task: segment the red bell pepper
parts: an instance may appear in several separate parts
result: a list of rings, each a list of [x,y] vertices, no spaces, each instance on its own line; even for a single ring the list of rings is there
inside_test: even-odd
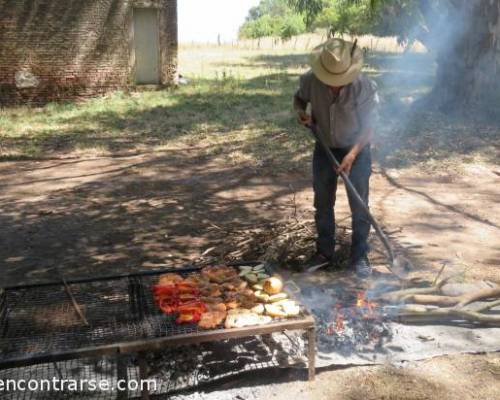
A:
[[[170,299],[161,299],[158,303],[159,308],[165,313],[167,314],[171,314],[176,312],[177,311],[178,303],[177,301],[173,301]]]
[[[177,295],[178,291],[175,285],[154,285],[153,288],[153,294],[156,296],[172,296]]]
[[[195,301],[199,299],[199,296],[197,296],[193,294],[186,293],[182,293],[180,294],[179,294],[178,298],[181,303],[185,303]]]
[[[207,311],[205,304],[199,301],[200,292],[197,286],[188,282],[180,282],[175,284],[153,285],[152,290],[154,299],[161,311],[167,314],[180,313],[176,321],[178,324],[187,323],[194,323],[199,321],[203,313]]]
[[[205,304],[199,301],[194,301],[192,302],[184,303],[179,305],[177,308],[180,313],[197,313],[201,314],[207,311]]]

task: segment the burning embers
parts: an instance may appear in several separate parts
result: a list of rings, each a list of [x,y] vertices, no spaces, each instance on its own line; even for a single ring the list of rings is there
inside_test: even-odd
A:
[[[339,304],[336,307],[335,320],[329,323],[327,327],[326,333],[329,335],[334,335],[336,331],[337,332],[343,332],[344,330],[344,316]]]
[[[350,353],[359,351],[366,348],[376,348],[381,346],[390,339],[391,335],[387,320],[378,304],[367,299],[364,292],[358,292],[355,300],[351,299],[346,301],[339,300],[330,311],[319,310],[315,310],[318,333],[318,347],[323,351],[337,351],[343,353]]]
[[[358,292],[357,295],[356,307],[359,308],[368,310],[367,311],[367,313],[366,318],[370,318],[375,315],[374,314],[374,310],[377,305],[377,303],[366,300],[365,296],[365,292]]]

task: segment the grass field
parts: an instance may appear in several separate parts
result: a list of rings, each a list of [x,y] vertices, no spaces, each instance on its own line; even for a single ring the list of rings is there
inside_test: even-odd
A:
[[[291,101],[300,74],[307,70],[308,48],[320,42],[321,36],[305,36],[285,44],[263,40],[259,46],[255,41],[223,46],[181,45],[179,70],[190,82],[172,90],[130,93],[117,92],[104,97],[80,103],[50,104],[43,108],[17,107],[0,111],[0,158],[4,160],[49,158],[68,155],[111,154],[163,149],[188,145],[203,147],[213,155],[223,154],[229,162],[239,163],[246,162],[254,166],[271,165],[279,169],[300,168],[304,159],[308,159],[310,144],[306,133],[295,122],[291,107]],[[436,162],[445,162],[460,156],[462,160],[495,159],[489,148],[496,135],[489,126],[474,127],[431,114],[425,115],[408,113],[409,105],[430,91],[434,78],[434,64],[431,56],[417,48],[406,55],[393,39],[367,38],[360,39],[360,44],[368,49],[365,70],[378,82],[383,101],[381,122],[378,139],[381,157],[393,166],[404,166],[411,162],[423,162],[431,166]]]

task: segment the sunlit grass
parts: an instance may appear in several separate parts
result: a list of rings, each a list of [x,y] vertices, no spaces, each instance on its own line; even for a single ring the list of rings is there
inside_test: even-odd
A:
[[[307,70],[308,50],[293,41],[275,48],[234,48],[230,46],[183,46],[179,55],[179,71],[189,82],[176,88],[156,91],[120,92],[78,103],[54,103],[41,108],[16,107],[0,111],[0,159],[15,159],[78,156],[164,150],[172,148],[193,147],[208,155],[222,156],[227,164],[240,163],[255,167],[271,165],[273,170],[304,169],[310,157],[311,141],[306,131],[297,125],[291,108],[293,94],[297,87],[299,75]],[[384,52],[367,52],[365,71],[378,82],[382,101],[382,121],[379,129],[378,140],[384,160],[390,165],[401,167],[411,163],[427,163],[434,165],[436,160],[455,157],[459,154],[483,150],[481,144],[474,142],[471,148],[461,148],[459,144],[470,145],[468,140],[459,141],[446,131],[446,125],[451,123],[435,116],[410,118],[405,116],[411,104],[429,92],[433,84],[435,66],[430,55],[422,53],[411,53],[404,56],[395,48],[390,52],[385,48]],[[469,128],[460,127],[454,130],[467,137]],[[314,38],[309,38],[305,44],[314,45]]]

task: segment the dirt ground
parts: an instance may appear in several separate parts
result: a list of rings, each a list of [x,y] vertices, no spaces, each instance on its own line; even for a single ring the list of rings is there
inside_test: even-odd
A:
[[[286,174],[228,166],[223,157],[207,157],[201,148],[191,147],[162,152],[106,157],[68,158],[40,161],[5,162],[0,164],[1,256],[4,266],[2,283],[9,284],[53,279],[57,266],[68,276],[96,275],[169,265],[184,265],[213,244],[209,229],[214,223],[222,227],[249,226],[286,217],[292,212],[291,199],[296,192],[296,203],[302,215],[312,217],[312,196],[309,172]],[[454,174],[434,176],[413,171],[384,170],[376,164],[372,181],[372,209],[399,246],[403,246],[421,271],[433,274],[443,262],[466,271],[466,279],[485,279],[500,282],[498,271],[500,252],[498,238],[500,214],[492,211],[497,208],[499,171],[472,166],[459,176]],[[500,391],[499,354],[449,356],[408,364],[401,368],[382,366],[320,371],[315,385],[289,378],[278,385],[263,385],[263,381],[235,382],[243,398],[287,398],[294,395],[309,399],[496,399]],[[344,194],[340,195],[338,217],[345,222],[349,218]],[[256,389],[248,389],[247,385],[255,385]],[[253,397],[244,397],[251,392]]]
[[[500,373],[499,369],[500,358],[498,354],[466,355],[446,356],[395,366],[388,365],[376,366],[332,368],[320,371],[315,382],[308,382],[304,373],[292,370],[277,370],[245,375],[238,380],[232,380],[208,387],[195,394],[187,395],[189,399],[225,400],[240,399],[246,400],[263,399],[286,400],[293,398],[308,400],[324,399],[347,400],[424,400],[433,399],[446,400],[479,399],[495,400],[499,398]],[[179,395],[175,400],[183,399],[185,395]]]
[[[175,92],[119,94],[82,104],[52,105],[44,109],[13,109],[0,113],[0,241],[1,286],[55,279],[59,269],[67,278],[104,275],[190,263],[221,239],[213,233],[214,226],[234,229],[252,227],[289,217],[297,209],[299,216],[310,221],[313,217],[310,164],[311,143],[295,122],[288,108],[299,74],[306,69],[307,52],[235,52],[233,48],[204,53],[208,61],[197,50],[181,52],[182,73],[206,74]],[[462,271],[464,280],[482,279],[500,283],[500,235],[498,143],[500,125],[462,121],[418,114],[413,122],[402,117],[405,105],[429,90],[435,75],[426,55],[412,55],[412,62],[402,68],[391,54],[374,54],[368,65],[387,100],[382,120],[388,131],[379,133],[371,186],[371,208],[397,246],[411,258],[420,275],[434,276],[445,262],[449,271]],[[315,384],[306,383],[299,374],[277,371],[210,389],[216,398],[337,399],[500,399],[499,354],[446,356],[397,366],[355,367],[320,371]],[[337,216],[342,225],[350,224],[346,196],[339,190]],[[380,264],[384,258],[374,251],[371,256]],[[389,130],[392,120],[404,127]],[[226,393],[213,391],[234,388]]]
[[[194,259],[213,244],[209,228],[214,224],[223,227],[246,227],[283,218],[292,214],[291,200],[295,193],[297,206],[304,218],[312,218],[312,192],[310,186],[310,172],[279,174],[267,170],[227,165],[223,157],[211,157],[195,147],[160,152],[110,157],[73,158],[39,161],[4,162],[0,164],[0,240],[3,244],[0,250],[0,256],[5,266],[2,280],[8,284],[51,278],[56,265],[69,276],[97,275],[158,266],[184,264]],[[471,163],[463,173],[434,176],[417,170],[387,170],[375,165],[371,185],[371,208],[398,245],[403,247],[422,271],[435,271],[443,262],[464,270],[466,279],[485,279],[499,282],[500,246],[498,239],[500,215],[497,211],[499,171]],[[339,193],[338,219],[346,224],[349,218],[345,195]]]

